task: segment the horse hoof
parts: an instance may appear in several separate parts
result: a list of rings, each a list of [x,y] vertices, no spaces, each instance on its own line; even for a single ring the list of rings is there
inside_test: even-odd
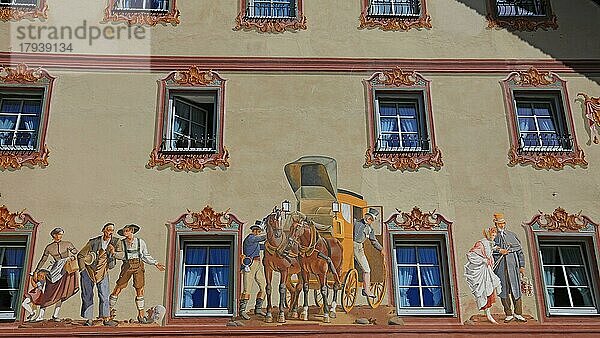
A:
[[[331,323],[330,317],[328,316],[324,316],[323,318],[323,322],[326,323]]]
[[[336,318],[337,317],[336,312],[330,312],[330,318]]]
[[[299,318],[299,314],[296,312],[292,312],[291,315],[291,319],[297,319]]]
[[[273,318],[271,314],[267,314],[265,317],[265,322],[267,323],[271,323],[273,322]]]
[[[278,318],[277,322],[280,323],[284,323],[286,322],[285,317],[283,314],[281,315],[279,315]]]
[[[308,321],[308,314],[303,314],[302,317],[303,322],[304,321]]]

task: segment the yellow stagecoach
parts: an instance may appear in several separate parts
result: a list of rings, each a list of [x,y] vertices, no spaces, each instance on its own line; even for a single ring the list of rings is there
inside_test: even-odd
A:
[[[355,265],[353,243],[353,227],[354,220],[360,220],[369,208],[379,208],[379,214],[383,216],[382,207],[368,206],[362,196],[347,190],[337,189],[337,164],[334,158],[319,156],[306,156],[285,165],[284,170],[288,181],[297,201],[297,210],[304,214],[308,220],[312,221],[316,224],[321,236],[335,238],[342,244],[343,252],[342,266],[340,277],[342,281],[342,306],[345,312],[349,312],[355,305],[359,287],[363,287],[362,276]],[[385,261],[379,253],[369,243],[365,243],[365,252],[371,268],[371,290],[377,298],[366,297],[368,304],[373,308],[378,307],[384,298],[387,278],[386,274]],[[372,224],[378,240],[384,247],[384,253],[386,244],[382,234],[382,217]],[[318,281],[312,278],[309,282],[310,288],[315,290],[315,301],[318,306],[322,305],[320,292],[317,292],[318,286]],[[330,290],[334,282],[331,273],[327,279]]]

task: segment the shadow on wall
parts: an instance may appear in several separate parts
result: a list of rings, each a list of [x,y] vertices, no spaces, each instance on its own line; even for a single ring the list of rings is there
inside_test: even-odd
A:
[[[555,59],[600,59],[600,44],[597,37],[597,33],[600,28],[600,0],[580,0],[562,1],[550,0],[553,11],[557,18],[558,29],[545,31],[541,29],[532,32],[528,31],[512,31],[511,33],[517,36],[523,41],[547,54]],[[455,0],[476,11],[485,18],[488,13],[488,0]],[[600,85],[599,79],[585,69],[577,69],[577,66],[571,66],[574,70]]]

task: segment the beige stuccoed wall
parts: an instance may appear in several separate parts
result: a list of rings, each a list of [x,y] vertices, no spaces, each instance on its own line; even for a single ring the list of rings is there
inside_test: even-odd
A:
[[[177,0],[181,14],[181,22],[178,26],[160,25],[147,29],[145,40],[97,40],[92,47],[82,41],[72,40],[75,53],[113,54],[195,55],[202,56],[287,56],[312,57],[438,58],[591,58],[600,56],[600,46],[594,37],[600,29],[600,7],[589,0],[561,1],[551,1],[560,26],[558,30],[510,33],[505,30],[487,30],[485,2],[472,0],[428,0],[427,7],[432,19],[433,29],[413,30],[405,32],[387,32],[377,29],[358,29],[361,6],[361,0],[305,1],[304,5],[308,28],[297,32],[288,32],[281,34],[263,34],[252,31],[234,31],[236,17],[238,13],[239,0],[202,1],[195,0]],[[101,24],[106,2],[97,0],[69,1],[64,0],[49,2],[48,19],[41,24],[37,19],[33,25],[78,27],[86,19],[87,24],[103,28],[110,24]],[[18,44],[22,42],[57,42],[46,40],[18,40],[16,33],[18,27],[32,24],[28,19],[18,22],[0,23],[0,51],[19,50]]]
[[[481,228],[490,226],[493,212],[503,212],[511,228],[526,246],[526,236],[519,223],[527,221],[540,210],[550,212],[559,206],[574,214],[580,210],[596,221],[600,220],[596,202],[600,197],[600,176],[597,171],[600,161],[600,145],[590,145],[581,103],[575,99],[579,91],[597,95],[600,90],[598,83],[582,76],[561,74],[567,81],[577,137],[589,163],[588,168],[568,168],[558,171],[536,170],[531,167],[507,167],[508,129],[500,84],[501,75],[453,75],[423,74],[433,82],[431,91],[437,141],[443,155],[444,165],[439,171],[421,169],[416,172],[402,172],[385,169],[363,168],[367,134],[364,91],[361,81],[372,74],[310,73],[258,73],[252,72],[220,73],[227,80],[226,99],[225,143],[231,154],[231,167],[224,169],[207,169],[202,172],[178,172],[146,168],[153,142],[156,114],[157,81],[167,73],[83,73],[49,70],[57,79],[53,95],[46,143],[50,151],[49,167],[0,172],[0,202],[13,211],[24,209],[42,223],[35,249],[35,264],[50,239],[48,233],[56,225],[66,229],[65,239],[80,247],[108,221],[121,225],[133,222],[142,225],[140,236],[149,243],[151,254],[161,262],[166,260],[167,222],[176,219],[188,209],[198,211],[208,204],[220,212],[228,208],[242,220],[250,223],[266,214],[283,200],[294,198],[284,177],[283,165],[305,155],[327,155],[338,160],[338,187],[361,193],[370,204],[383,205],[385,220],[398,208],[406,212],[416,205],[426,212],[436,209],[454,223],[457,274],[463,319],[476,312],[473,300],[462,276],[465,252],[481,237]],[[146,305],[164,303],[166,275],[149,266],[147,270]],[[119,320],[135,316],[133,288],[128,287],[119,299]],[[64,304],[64,316],[79,318],[80,299],[78,294]],[[525,300],[526,311],[537,317],[533,297]],[[113,287],[118,268],[110,276]],[[528,276],[532,275],[527,250]]]

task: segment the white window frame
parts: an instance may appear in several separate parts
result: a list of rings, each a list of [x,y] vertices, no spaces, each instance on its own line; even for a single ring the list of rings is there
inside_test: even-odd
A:
[[[17,312],[21,310],[21,305],[22,293],[20,288],[14,289],[5,288],[0,290],[5,291],[15,291],[18,293],[16,295],[17,303],[14,311],[0,311],[0,320],[13,320],[17,318]],[[21,269],[20,285],[23,285],[25,283],[22,283],[23,279],[27,279],[26,273],[26,269],[27,257],[26,258],[27,250],[27,243],[23,241],[22,245],[2,245],[3,248],[10,248],[14,247],[23,248],[25,253],[24,262],[23,266],[2,266],[3,257],[0,257],[0,274],[2,269],[19,268]],[[0,237],[0,243],[7,242],[21,242],[18,240],[5,240]]]
[[[219,100],[217,90],[190,90],[182,91],[178,90],[176,91],[168,91],[167,110],[167,127],[164,133],[166,140],[163,149],[170,152],[216,152],[219,148],[218,127],[220,122],[218,113],[219,109]],[[183,93],[190,95],[197,95],[197,98],[205,103],[209,103],[213,105],[213,111],[208,111],[203,108],[181,100],[180,101],[187,105],[206,112],[205,124],[208,124],[208,116],[210,113],[213,117],[212,126],[205,125],[205,131],[204,136],[205,138],[212,133],[213,143],[214,147],[184,148],[180,148],[175,146],[176,133],[174,129],[176,114],[175,102],[178,95]],[[191,122],[191,111],[190,114],[190,120],[186,120],[190,123],[190,134],[191,132],[191,123],[199,125],[201,123]],[[182,135],[188,140],[188,146],[191,141],[191,136]]]
[[[179,251],[179,263],[178,261],[179,272],[177,278],[177,297],[175,307],[175,317],[182,317],[209,316],[231,317],[234,313],[234,295],[233,293],[235,277],[234,271],[235,267],[235,246],[232,238],[228,236],[221,236],[224,238],[194,237],[186,237],[179,237],[180,248]],[[228,306],[226,309],[222,308],[200,308],[194,309],[182,307],[183,297],[183,292],[185,288],[185,267],[191,266],[185,264],[185,248],[189,246],[208,247],[222,247],[227,245],[230,247],[230,259],[229,266],[230,270],[229,283],[227,288],[215,286],[208,286],[208,280],[209,276],[208,271],[209,267],[222,267],[225,265],[210,265],[208,255],[207,258],[207,264],[199,265],[190,265],[193,267],[205,267],[204,283],[202,287],[196,287],[205,289],[204,300],[204,305],[207,306],[208,289],[228,289],[229,294],[228,299]],[[220,243],[213,243],[216,241]]]
[[[443,253],[444,245],[447,247],[447,238],[442,239],[436,236],[415,238],[414,240],[402,240],[400,236],[396,235],[394,239],[391,239],[393,244],[393,259],[394,289],[396,304],[396,310],[398,315],[453,315],[453,304],[447,304],[451,292],[449,269],[448,254]],[[416,288],[420,289],[421,306],[423,301],[423,289],[428,287],[421,285],[421,276],[420,267],[432,267],[437,265],[429,264],[399,264],[397,261],[396,249],[401,246],[406,247],[431,247],[435,246],[438,253],[438,266],[440,270],[440,280],[443,306],[439,307],[402,307],[400,303],[400,284],[398,274],[398,267],[416,267],[419,286],[402,286],[402,288]]]
[[[151,8],[147,8],[150,0],[142,0],[142,8],[138,8],[126,7],[126,4],[130,4],[128,0],[111,0],[115,1],[114,10],[121,11],[144,12],[168,12],[172,5],[172,0],[167,0],[163,1],[164,7],[155,9]]]
[[[375,127],[376,133],[375,137],[376,151],[383,152],[431,152],[431,140],[428,128],[427,113],[424,109],[426,105],[424,93],[411,91],[404,94],[396,91],[378,90],[375,93],[375,100],[374,104],[376,125]],[[401,127],[401,119],[400,115],[396,115],[398,126],[398,132],[383,132],[381,129],[380,98],[390,99],[389,102],[398,104],[417,99],[416,108],[417,132],[402,132]],[[381,147],[379,141],[384,134],[394,135],[398,135],[400,147]],[[408,135],[411,134],[416,134],[418,147],[404,147],[402,139],[402,135]],[[422,138],[417,137],[420,135],[427,139],[429,149],[422,149]],[[411,98],[406,95],[415,96]],[[418,120],[420,116],[421,121]]]
[[[256,18],[279,19],[292,19],[297,17],[298,13],[298,1],[294,0],[295,4],[295,10],[293,16],[282,16],[270,15],[266,16],[260,15],[255,14],[255,8],[254,3],[261,3],[268,4],[272,12],[274,9],[274,5],[279,4],[290,4],[290,1],[280,0],[247,0],[247,13],[248,18]],[[292,8],[290,5],[290,13]]]
[[[539,253],[539,259],[546,306],[549,315],[598,315],[599,311],[597,301],[597,285],[594,285],[593,280],[590,275],[591,270],[598,267],[591,266],[592,262],[588,259],[589,255],[589,250],[587,241],[574,238],[573,240],[568,243],[563,244],[547,239],[538,239]],[[571,288],[576,288],[585,287],[590,289],[592,301],[596,305],[589,307],[554,307],[550,306],[548,288],[553,288],[553,285],[547,285],[544,272],[544,267],[560,267],[563,273],[566,285],[564,286],[555,286],[559,288],[566,288],[569,298],[569,302],[573,304],[571,293]],[[578,247],[580,252],[583,265],[563,264],[544,264],[542,253],[542,247]],[[585,271],[587,281],[592,284],[585,286],[570,286],[568,276],[566,272],[566,267],[583,267]],[[559,248],[559,254],[562,258],[562,253]]]
[[[398,4],[402,5],[403,4],[410,5],[410,0],[369,0],[369,5],[368,14],[371,16],[378,16],[401,17],[420,17],[422,10],[422,4],[421,0],[416,0],[420,2],[419,3],[419,12],[415,13],[396,13],[396,5]],[[386,4],[391,4],[391,13],[389,14],[374,13],[373,7],[374,9],[379,5],[383,5]]]
[[[10,145],[3,145],[0,138],[0,151],[8,151],[15,150],[19,151],[23,150],[28,151],[35,151],[38,147],[40,134],[43,127],[43,118],[44,108],[45,90],[40,91],[40,99],[28,98],[24,98],[28,93],[16,90],[9,90],[5,91],[0,87],[0,109],[2,106],[2,102],[6,100],[21,101],[19,112],[0,112],[0,116],[15,116],[17,117],[15,125],[13,129],[0,129],[0,134],[5,133],[12,133],[12,140]],[[17,134],[17,133],[29,133],[35,135],[35,141],[32,146],[26,145],[16,145]],[[38,123],[37,130],[33,129],[19,129],[22,117],[34,117],[38,116]],[[22,113],[24,101],[39,101],[40,111],[38,114],[34,113]]]

